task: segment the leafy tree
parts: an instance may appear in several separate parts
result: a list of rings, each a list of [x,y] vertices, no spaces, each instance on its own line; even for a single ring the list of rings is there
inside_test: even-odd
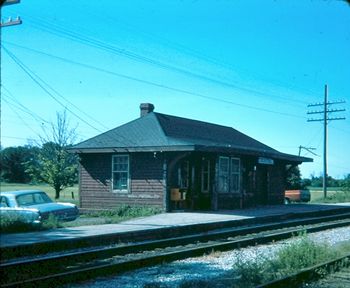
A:
[[[27,163],[27,172],[35,179],[47,183],[55,189],[55,199],[60,198],[60,193],[63,189],[72,185],[77,182],[78,160],[76,155],[68,152],[67,149],[72,145],[76,138],[75,128],[73,129],[69,128],[69,123],[66,116],[65,110],[63,113],[57,113],[57,122],[51,125],[51,137],[42,137],[42,145],[38,157]],[[48,135],[47,131],[44,135]]]
[[[288,189],[300,189],[304,188],[302,184],[301,174],[298,166],[293,166],[287,170],[286,187]]]
[[[321,177],[317,177],[313,175],[311,175],[311,186],[314,187],[322,187],[323,185],[323,177],[319,176]]]
[[[340,180],[336,179],[335,179],[331,176],[327,176],[327,186],[330,187],[339,187],[340,185]]]
[[[347,174],[344,178],[344,179],[339,182],[341,182],[340,185],[345,191],[350,191],[350,174]]]
[[[30,174],[26,172],[25,165],[26,162],[30,161],[36,157],[40,148],[27,145],[27,146],[10,147],[6,148],[1,151],[1,163],[0,161],[1,169],[1,178],[6,181],[12,183],[27,183],[32,180]]]
[[[315,177],[313,174],[311,177],[311,186],[314,187],[323,187],[323,176]],[[341,183],[342,180],[335,179],[331,176],[327,176],[327,187],[339,187]]]
[[[301,186],[304,188],[309,187],[307,186],[311,186],[311,179],[305,178],[303,178],[301,182]]]

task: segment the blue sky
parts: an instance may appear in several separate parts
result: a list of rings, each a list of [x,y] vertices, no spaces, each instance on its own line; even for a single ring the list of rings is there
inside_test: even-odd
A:
[[[55,121],[56,113],[66,108],[72,126],[78,125],[77,129],[79,140],[84,140],[139,117],[139,103],[152,102],[158,112],[211,122],[232,127],[282,152],[298,155],[298,146],[315,147],[316,157],[302,150],[302,155],[313,157],[315,162],[301,165],[302,176],[320,175],[322,168],[323,131],[321,122],[307,122],[308,104],[323,101],[324,85],[328,84],[330,101],[346,100],[346,104],[334,105],[336,109],[345,108],[346,112],[334,114],[348,119],[329,122],[328,163],[329,175],[339,178],[350,172],[350,114],[350,5],[343,1],[258,1],[191,1],[187,0],[137,1],[66,1],[22,0],[20,4],[3,7],[2,18],[21,16],[23,24],[2,29],[3,48],[1,55],[2,76],[1,147],[24,145],[32,142],[49,129],[51,121]]]

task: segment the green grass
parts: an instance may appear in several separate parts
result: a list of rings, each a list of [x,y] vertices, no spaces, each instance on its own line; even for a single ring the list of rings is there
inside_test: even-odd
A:
[[[36,230],[38,226],[30,224],[24,223],[22,219],[18,216],[14,215],[1,215],[0,228],[0,232],[3,233],[25,232]]]
[[[62,223],[58,221],[58,219],[53,215],[49,215],[49,218],[45,220],[41,223],[34,224],[28,223],[24,223],[23,219],[15,215],[3,215],[1,216],[0,227],[0,232],[3,233],[18,233],[45,230],[63,227]]]
[[[92,225],[113,224],[128,220],[133,218],[150,216],[161,213],[163,211],[159,208],[138,206],[134,206],[122,205],[112,210],[97,212],[89,213],[82,215],[77,219],[73,221],[67,222],[60,222],[52,215],[40,225],[35,226],[22,223],[20,220],[15,217],[9,218],[0,222],[0,232],[11,233],[45,230],[66,227],[76,227],[84,225]]]
[[[310,188],[311,199],[310,203],[341,203],[350,202],[350,191],[343,190],[342,188],[333,188],[331,187],[327,189],[327,197],[325,200],[324,197],[323,188],[317,188],[311,187],[313,188]]]
[[[110,210],[94,212],[88,212],[82,215],[75,221],[62,223],[63,227],[70,227],[86,225],[92,225],[113,224],[117,223],[131,219],[141,217],[145,217],[155,215],[160,213],[163,211],[159,208],[144,206],[140,206],[122,205]]]
[[[92,225],[113,224],[128,220],[133,218],[150,216],[161,213],[163,211],[159,208],[148,207],[138,206],[130,206],[125,205],[117,207],[113,210],[89,213],[81,215],[78,219],[68,222],[62,222],[57,220],[54,216],[50,215],[49,219],[45,220],[41,225],[36,225],[36,226],[25,224],[15,217],[13,217],[6,219],[1,219],[0,224],[0,231],[6,233],[28,232],[33,231],[45,230],[66,227],[76,227],[86,225]]]

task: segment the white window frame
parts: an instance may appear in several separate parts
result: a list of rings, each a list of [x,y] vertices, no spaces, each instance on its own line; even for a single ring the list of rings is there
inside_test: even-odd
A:
[[[218,192],[221,193],[229,193],[230,189],[229,184],[230,186],[230,158],[225,156],[221,156],[219,157],[218,170]],[[221,190],[220,184],[221,178],[221,177],[225,177],[227,179],[222,179],[225,180],[227,187],[227,191]],[[228,161],[228,169],[229,170],[225,171],[225,176],[221,168],[221,162],[225,160],[226,161]]]
[[[218,167],[218,176],[217,174],[218,180],[218,184],[217,188],[219,193],[239,193],[240,191],[241,171],[241,167],[240,158],[235,157],[219,156]],[[227,177],[226,179],[227,183],[226,183],[228,187],[225,191],[222,190],[220,186],[220,177]],[[223,171],[225,172],[224,174],[222,170],[221,172],[221,161],[224,161],[222,160],[228,161],[228,171]],[[238,171],[233,171],[232,163],[234,159],[236,162],[238,159]],[[233,179],[236,178],[238,182],[236,186],[239,188],[237,190],[233,190]],[[234,175],[239,177],[233,177]]]
[[[112,155],[112,182],[112,191],[118,193],[129,193],[130,189],[130,158],[128,154],[118,154],[116,155]],[[119,173],[117,172],[123,173],[127,173],[127,180],[126,189],[114,189],[114,173]],[[115,172],[114,167],[114,159],[116,158],[120,158],[123,157],[127,157],[127,161],[128,167],[127,171],[122,170],[118,171],[117,169]]]

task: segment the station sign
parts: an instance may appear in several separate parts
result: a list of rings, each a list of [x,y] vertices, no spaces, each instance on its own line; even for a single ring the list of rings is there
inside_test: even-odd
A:
[[[274,165],[274,160],[269,158],[261,157],[258,158],[258,162],[259,164],[268,165]]]

